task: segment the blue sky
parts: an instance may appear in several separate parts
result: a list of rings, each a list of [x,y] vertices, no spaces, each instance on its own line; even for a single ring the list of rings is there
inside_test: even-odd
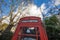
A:
[[[38,6],[39,7],[44,3],[45,3],[46,7],[50,7],[47,5],[49,1],[50,2],[53,0],[34,0],[34,4]],[[2,4],[2,8],[4,12],[4,15],[8,15],[8,14],[10,10],[11,9],[7,6],[3,6]],[[5,0],[6,3],[7,1],[8,5],[10,5],[10,2],[7,0],[8,1]],[[59,5],[59,7],[60,7],[60,6]]]
[[[51,0],[34,0],[34,4],[38,6],[39,7],[44,3],[48,4],[47,3]],[[2,6],[3,10],[5,7],[6,12],[5,10],[5,13],[9,12],[9,7],[5,6],[7,7]],[[8,0],[7,1],[5,0],[8,4],[9,5],[10,4]]]
[[[49,16],[50,15],[50,13],[48,13],[50,9],[53,8],[54,5],[52,5],[52,0],[35,0],[33,1],[34,3],[32,8],[30,7],[30,9],[33,9],[31,12],[35,14],[31,14],[31,15],[34,15],[39,13],[41,13],[41,14],[39,14],[39,18],[41,16],[41,19],[43,16],[41,16],[42,15],[41,10],[40,10],[41,6],[42,6],[42,9],[44,14],[46,12],[45,16]],[[10,8],[7,6],[2,5],[2,8],[4,12],[3,12],[4,16],[7,16],[9,14],[10,11]],[[7,5],[10,5],[11,3],[9,2],[9,0],[5,0],[5,2],[7,2]],[[46,10],[43,10],[44,9],[44,7],[47,7],[45,8]],[[36,7],[35,9],[34,7]],[[37,12],[35,13],[35,11]],[[3,22],[5,22],[4,20]],[[13,2],[16,3],[16,2]],[[60,9],[60,6],[59,6]],[[36,8],[38,8],[36,9]],[[21,16],[19,15],[19,16]],[[9,20],[7,19],[7,20]],[[1,1],[1,0],[0,0]],[[15,1],[15,0],[14,0]],[[35,4],[35,5],[34,5]],[[44,5],[43,4],[44,4]],[[42,6],[43,5],[43,6]],[[34,9],[33,8],[34,8]],[[39,9],[39,10],[38,10]],[[55,11],[55,10],[54,10]],[[15,13],[15,12],[14,12]],[[47,14],[48,13],[48,14]],[[0,16],[1,17],[1,16]]]
[[[34,0],[34,5],[35,3],[38,7],[42,5],[40,4],[46,3],[46,4],[52,0]]]

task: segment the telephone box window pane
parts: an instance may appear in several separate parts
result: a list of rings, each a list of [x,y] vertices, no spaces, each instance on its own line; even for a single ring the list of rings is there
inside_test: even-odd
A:
[[[39,29],[36,27],[21,27],[19,34],[18,32],[18,36],[17,40],[40,40],[40,38]]]
[[[23,33],[26,34],[36,34],[36,30],[34,29],[37,29],[33,27],[29,28],[25,27],[24,29],[23,27]]]
[[[19,35],[18,40],[36,40],[36,37],[28,36],[24,36],[20,38],[20,37]]]
[[[35,37],[31,36],[21,36],[23,37],[19,36],[18,36],[17,40],[34,40],[40,40],[40,36],[38,36],[38,39],[36,37],[35,35]]]
[[[33,37],[23,37],[22,40],[36,40],[36,36],[35,38]]]

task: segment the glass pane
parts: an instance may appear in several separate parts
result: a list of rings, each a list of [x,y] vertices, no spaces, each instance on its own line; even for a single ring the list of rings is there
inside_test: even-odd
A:
[[[36,34],[36,31],[34,27],[29,28],[25,27],[24,29],[23,27],[23,33],[28,34]]]
[[[36,37],[29,36],[25,36],[18,39],[19,40],[36,40]]]
[[[40,33],[39,35],[39,29],[36,27],[21,27],[20,32],[18,34],[18,38],[16,39],[21,40],[36,40],[36,35],[37,35],[38,38],[37,39],[40,40],[40,35],[39,37]],[[36,34],[36,33],[37,33],[38,34]]]
[[[36,35],[35,37],[31,36],[22,36],[24,37],[19,36],[17,40],[37,40]],[[40,40],[40,36],[38,36],[38,40]]]
[[[31,38],[26,37],[21,40],[37,40],[33,38]]]

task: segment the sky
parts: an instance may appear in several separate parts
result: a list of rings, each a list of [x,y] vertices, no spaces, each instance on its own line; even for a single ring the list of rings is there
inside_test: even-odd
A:
[[[34,4],[38,6],[39,7],[44,3],[48,4],[47,3],[50,1],[48,0],[34,0]],[[8,13],[10,9],[8,8],[10,7],[5,6],[7,7],[2,6],[3,10],[7,10],[3,12]],[[9,6],[9,4],[10,4],[8,0],[6,1],[6,0],[4,1],[7,2]]]
[[[34,4],[38,7],[39,7],[44,3],[47,9],[50,5],[52,7],[51,3],[52,5],[52,0],[33,0]],[[2,8],[4,12],[4,15],[8,13],[9,13],[10,10],[8,6],[6,6],[6,7],[2,5]],[[58,2],[59,0],[58,1],[56,0],[55,0],[56,2],[54,3],[57,5],[60,3]],[[10,2],[7,0],[8,1],[5,0],[6,3],[7,1],[8,5],[10,5]],[[60,6],[58,6],[59,7],[60,9]],[[5,10],[7,11],[4,11]]]
[[[53,5],[53,1],[55,1],[55,5],[59,6],[60,7],[59,5],[60,3],[59,0],[57,1],[57,0],[54,0],[52,1],[52,0],[35,0],[33,1],[34,2],[34,4],[30,5],[27,6],[28,9],[29,9],[29,11],[26,9],[22,12],[24,14],[28,12],[30,13],[30,16],[38,16],[39,15],[39,17],[41,17],[41,19],[43,18],[41,11],[45,14],[46,14],[46,16],[51,16],[50,13],[48,13],[51,8],[53,8],[55,6]],[[4,13],[5,15],[8,15],[10,9],[9,9],[9,7],[6,6],[5,10],[4,10]],[[8,6],[10,4],[9,1],[4,0],[8,3]],[[14,13],[17,13],[18,10],[15,12]],[[5,19],[3,22],[7,21]],[[9,22],[9,18],[7,18]],[[4,9],[4,6],[2,7]],[[41,10],[40,9],[41,8]],[[7,10],[5,11],[5,10]],[[48,13],[48,14],[47,13]],[[27,14],[26,14],[27,15]],[[16,19],[15,19],[16,20]]]
[[[35,4],[39,7],[40,6],[44,3],[46,3],[46,4],[52,0],[34,0],[34,4]]]

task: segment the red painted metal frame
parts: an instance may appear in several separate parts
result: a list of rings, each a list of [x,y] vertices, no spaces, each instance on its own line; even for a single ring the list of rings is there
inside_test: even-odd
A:
[[[39,32],[40,34],[41,35],[37,35],[37,33],[36,31],[36,35],[28,34],[30,35],[25,34],[21,34],[20,36],[24,35],[23,36],[25,35],[30,36],[36,36],[37,39],[35,40],[38,40],[38,36],[41,36],[40,37],[40,40],[48,40],[48,39],[45,29],[43,27],[41,19],[38,17],[30,16],[28,17],[21,18],[19,22],[15,32],[12,38],[12,40],[17,40],[18,34],[20,32],[20,28],[23,27],[38,27],[39,28]],[[38,20],[38,22],[22,22],[22,20]]]

